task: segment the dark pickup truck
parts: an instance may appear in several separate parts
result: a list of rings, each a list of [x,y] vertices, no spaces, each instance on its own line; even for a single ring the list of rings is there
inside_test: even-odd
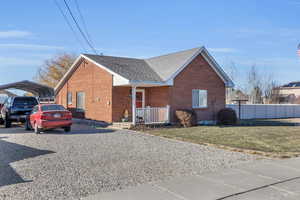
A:
[[[34,106],[38,104],[37,98],[33,97],[10,97],[8,98],[7,98],[1,110],[1,117],[6,128],[7,128],[11,127],[11,123],[14,122],[24,122],[26,121],[26,117],[30,114]]]

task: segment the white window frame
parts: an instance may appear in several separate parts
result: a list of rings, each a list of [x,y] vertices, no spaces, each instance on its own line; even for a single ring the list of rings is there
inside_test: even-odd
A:
[[[72,92],[67,92],[67,103],[68,105],[72,105]],[[69,95],[70,93],[70,97]]]
[[[207,108],[208,106],[208,94],[207,90],[199,89],[193,89],[192,92],[192,108]],[[205,94],[206,96],[205,105],[200,105],[201,95],[202,95]],[[195,106],[194,99],[194,93],[197,92],[198,94],[198,103],[197,101],[198,106]]]
[[[85,105],[86,107],[85,102],[85,92],[81,91],[77,91],[79,92],[76,92],[76,107],[77,111],[85,111],[86,108]],[[78,96],[79,98],[79,93],[80,93],[84,94],[81,96],[83,97],[82,102],[82,107],[79,107],[78,101],[79,103],[78,98],[79,100]]]

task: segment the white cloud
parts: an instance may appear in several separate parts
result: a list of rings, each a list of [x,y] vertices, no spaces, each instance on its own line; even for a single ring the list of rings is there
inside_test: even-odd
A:
[[[0,42],[0,48],[6,48],[19,49],[36,50],[62,50],[65,48],[61,46],[42,45],[34,44],[14,44],[16,43],[8,44],[1,44]]]
[[[0,38],[23,38],[28,37],[33,35],[32,33],[27,31],[13,30],[9,30],[7,31],[0,31]]]
[[[28,68],[29,67],[34,67],[39,66],[47,59],[51,58],[54,55],[48,54],[31,54],[26,56],[27,55],[20,56],[22,55],[16,56],[0,56],[0,73],[1,75],[1,70],[4,70],[4,73],[7,69],[7,67],[20,67],[20,69],[24,67]]]
[[[209,51],[216,53],[232,53],[237,52],[237,50],[233,48],[208,48]]]
[[[41,59],[25,58],[9,57],[0,57],[0,68],[4,67],[7,68],[9,66],[20,66],[20,67],[33,65],[34,66],[39,65],[43,62],[42,61]]]

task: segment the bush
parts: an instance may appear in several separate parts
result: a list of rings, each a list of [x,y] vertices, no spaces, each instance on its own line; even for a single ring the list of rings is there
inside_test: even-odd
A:
[[[180,109],[182,110],[177,110],[175,111],[176,117],[177,117],[179,121],[182,126],[187,127],[195,126],[197,123],[197,118],[195,112],[192,110],[184,109]]]
[[[217,115],[217,123],[220,125],[233,125],[237,123],[237,116],[235,110],[234,110],[230,108],[225,108],[221,110],[220,110]]]

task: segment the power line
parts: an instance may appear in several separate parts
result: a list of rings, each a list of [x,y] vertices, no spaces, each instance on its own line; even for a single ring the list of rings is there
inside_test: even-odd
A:
[[[94,52],[96,54],[98,54],[96,50],[90,42],[82,30],[76,19],[73,14],[67,2],[65,1],[67,0],[63,0],[69,12],[69,13],[71,16],[76,25],[76,26],[84,39],[88,45]]]
[[[80,44],[80,45],[84,50],[86,53],[87,51],[84,45],[80,39],[79,38],[76,32],[73,28],[67,17],[57,1],[58,0],[54,0],[55,5],[56,5],[64,19],[74,35],[76,39]]]
[[[83,27],[88,39],[89,39],[90,43],[94,46],[94,43],[90,35],[85,22],[83,15],[80,8],[79,4],[77,0],[73,0],[75,1],[76,8],[79,14]]]

